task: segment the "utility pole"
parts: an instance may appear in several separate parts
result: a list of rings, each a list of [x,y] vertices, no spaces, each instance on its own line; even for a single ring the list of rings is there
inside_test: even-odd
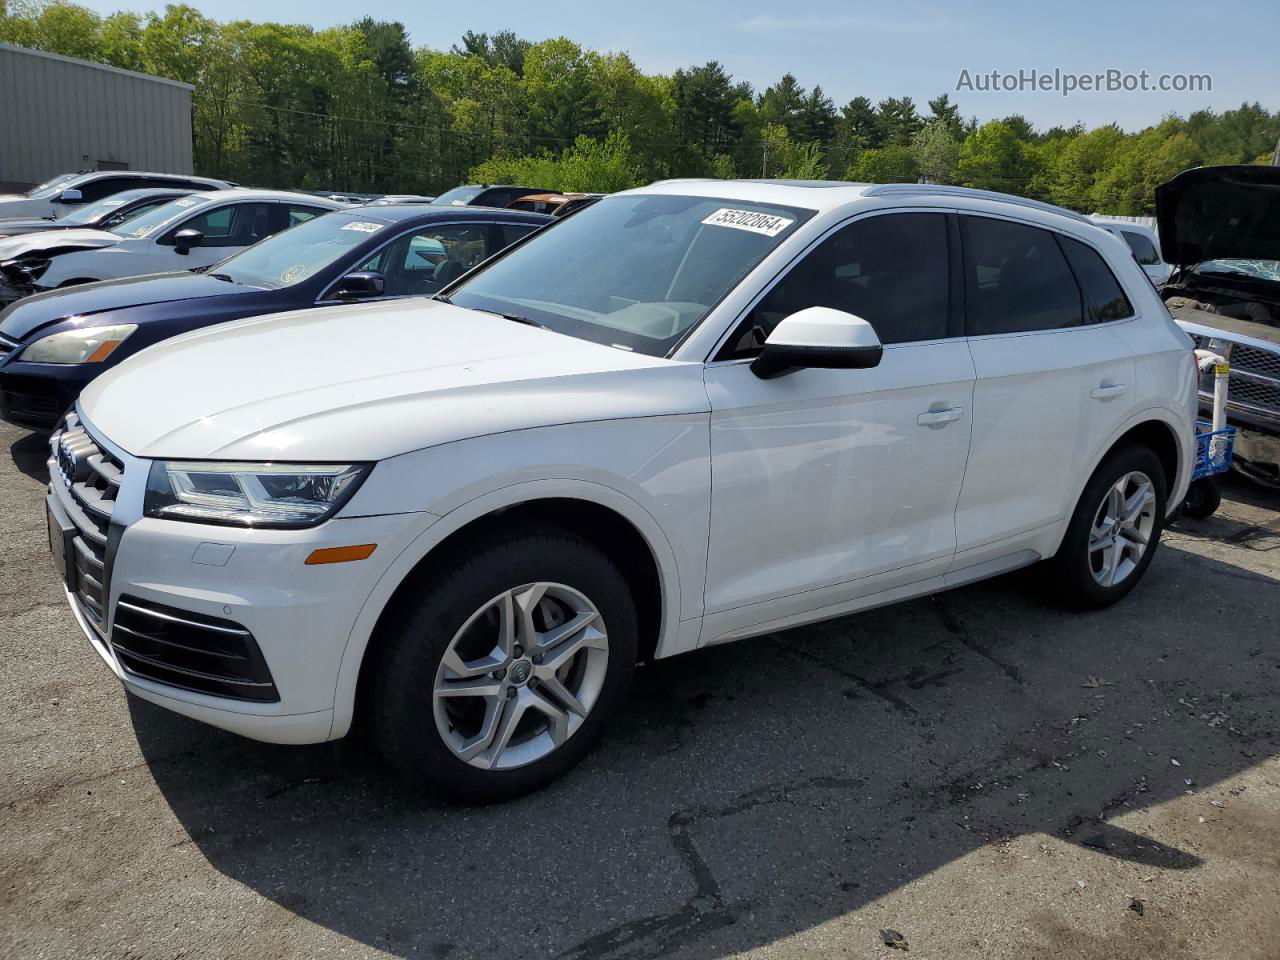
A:
[[[762,179],[767,179],[767,171],[769,144],[767,140],[762,141],[763,147],[762,173],[761,176]],[[1278,155],[1280,155],[1280,143],[1277,146]]]

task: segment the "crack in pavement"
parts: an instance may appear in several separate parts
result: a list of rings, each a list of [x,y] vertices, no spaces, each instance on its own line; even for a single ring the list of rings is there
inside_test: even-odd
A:
[[[810,661],[856,683],[868,692],[881,699],[898,712],[913,716],[918,715],[918,711],[911,703],[886,689],[886,684],[872,682],[857,674],[842,668],[808,651],[793,647],[783,642],[777,634],[770,634],[768,639],[777,647],[793,655]]]

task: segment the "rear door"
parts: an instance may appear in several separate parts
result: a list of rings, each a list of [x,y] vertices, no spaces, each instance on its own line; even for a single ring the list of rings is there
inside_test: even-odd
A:
[[[967,332],[975,366],[972,447],[956,514],[957,554],[954,569],[1015,553],[1075,508],[1079,469],[1123,417],[1134,394],[1135,367],[1129,350],[1102,319],[1131,310],[1127,300],[1103,308],[1086,299],[1075,270],[1091,269],[1089,258],[1099,256],[1078,241],[1024,222],[967,214],[961,217]]]

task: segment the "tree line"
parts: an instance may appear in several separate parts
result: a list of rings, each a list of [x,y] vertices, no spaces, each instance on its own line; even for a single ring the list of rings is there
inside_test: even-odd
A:
[[[101,15],[73,3],[0,0],[0,41],[192,83],[195,172],[249,184],[304,189],[433,194],[462,182],[516,182],[564,190],[612,191],[667,177],[710,176],[954,183],[1034,197],[1086,212],[1149,215],[1155,186],[1187,168],[1207,164],[1270,162],[1280,131],[1280,117],[1255,102],[1222,112],[1201,110],[1131,133],[1112,125],[1039,130],[1020,114],[979,124],[945,93],[919,106],[910,98],[854,98],[839,108],[819,85],[807,90],[791,73],[759,92],[714,61],[658,76],[643,73],[625,52],[596,53],[564,37],[534,42],[510,32],[466,34],[448,50],[412,46],[403,24],[366,17],[349,25],[322,30],[295,24],[214,21],[188,5],[167,5],[162,12]]]

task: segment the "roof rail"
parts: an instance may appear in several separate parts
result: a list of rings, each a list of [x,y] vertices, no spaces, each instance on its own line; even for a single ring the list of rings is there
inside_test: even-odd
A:
[[[884,184],[869,186],[864,195],[869,196],[904,195],[966,197],[976,199],[988,199],[1026,207],[1060,215],[1082,222],[1093,224],[1088,217],[1071,210],[1040,201],[998,192],[965,187],[931,184]]]

